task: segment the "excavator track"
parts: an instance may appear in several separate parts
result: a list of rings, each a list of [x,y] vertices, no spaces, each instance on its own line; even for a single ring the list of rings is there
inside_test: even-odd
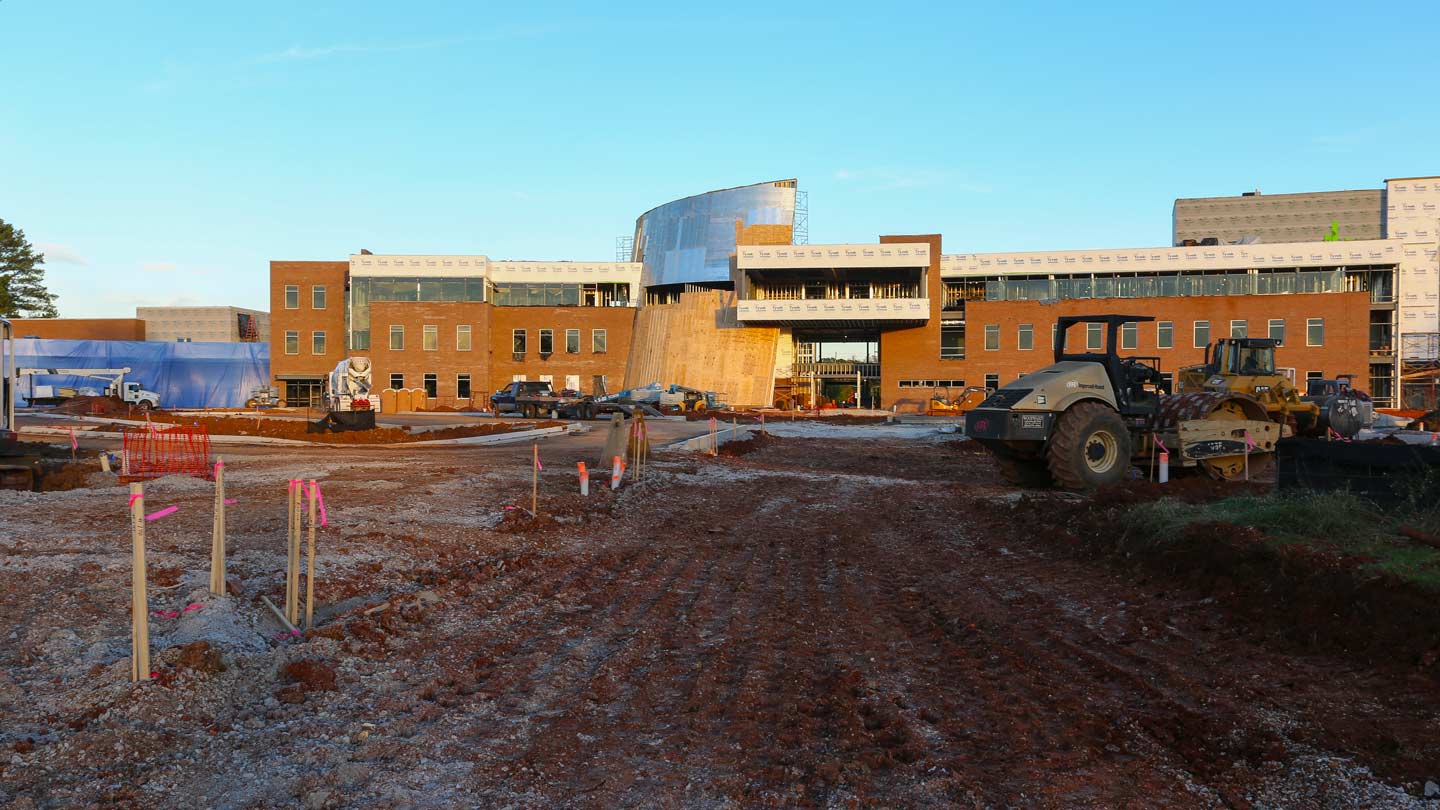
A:
[[[1263,404],[1251,397],[1231,392],[1203,391],[1170,396],[1163,399],[1153,427],[1154,431],[1167,446],[1177,450],[1181,449],[1181,425],[1186,422],[1203,421],[1212,422],[1235,421],[1271,422]],[[1252,477],[1261,476],[1273,466],[1273,453],[1269,447],[1258,447],[1247,454],[1243,452],[1202,458],[1197,461],[1200,468],[1213,478],[1226,480],[1248,475]]]

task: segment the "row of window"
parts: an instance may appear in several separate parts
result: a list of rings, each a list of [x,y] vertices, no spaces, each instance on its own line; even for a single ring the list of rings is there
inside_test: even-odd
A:
[[[928,380],[915,379],[898,381],[898,388],[912,388],[923,389],[946,388],[954,389],[966,387],[966,380],[946,379]],[[992,391],[1000,388],[1000,375],[996,373],[989,373],[984,375],[984,387]],[[1305,376],[1305,381],[1325,379],[1324,371],[1306,371]],[[1165,371],[1162,376],[1166,388],[1173,391],[1174,373]],[[1025,375],[1019,374],[1017,379]]]
[[[300,333],[296,331],[286,331],[284,335],[284,352],[288,355],[298,355],[300,351]],[[326,331],[314,331],[311,336],[312,344],[311,353],[315,355],[326,355],[327,340]]]
[[[312,309],[321,310],[326,309],[327,292],[325,285],[312,285],[311,289],[312,299]],[[296,285],[287,285],[285,288],[284,309],[299,309],[300,286]]]
[[[1157,349],[1174,349],[1174,321],[1155,321],[1155,345]],[[1306,345],[1312,347],[1324,346],[1325,330],[1323,317],[1306,319]],[[1104,324],[1091,323],[1086,325],[1085,351],[1104,351]],[[1192,346],[1203,349],[1211,343],[1211,323],[1207,320],[1192,321]],[[1122,324],[1120,331],[1120,350],[1138,349],[1139,324],[1133,322]],[[1019,324],[1017,329],[1016,348],[1023,351],[1034,349],[1034,324]],[[997,324],[987,324],[984,328],[984,347],[986,351],[998,351],[1001,347],[1001,327]],[[1286,338],[1286,321],[1282,319],[1269,319],[1267,336],[1283,345]],[[962,359],[964,350],[963,337],[957,346],[955,341],[942,341],[942,359]],[[1229,333],[1231,337],[1248,337],[1248,320],[1231,320]],[[1052,324],[1051,347],[1055,347],[1058,325]],[[947,350],[953,353],[956,348],[960,351],[958,357],[946,357]]]
[[[456,398],[465,399],[471,398],[473,394],[472,375],[468,373],[456,373]],[[427,396],[433,398],[438,397],[438,373],[423,373],[422,378],[422,386]],[[406,388],[405,374],[392,372],[389,376],[389,388],[399,390]],[[567,375],[564,381],[566,388],[578,390],[580,383],[579,375]],[[594,378],[597,392],[605,388],[607,376],[597,374]],[[554,384],[554,376],[548,374],[537,377],[541,381]],[[527,379],[526,375],[513,375],[515,381],[523,381]]]
[[[423,325],[422,330],[422,351],[439,351],[438,325]],[[455,346],[457,351],[467,352],[473,349],[472,329],[470,325],[457,325]],[[591,353],[604,354],[608,349],[608,330],[594,328],[591,332]],[[538,334],[538,352],[542,355],[554,354],[554,329],[539,329]],[[564,336],[566,354],[579,354],[581,350],[581,329],[566,329]],[[393,324],[390,328],[390,350],[401,351],[405,349],[405,326]],[[512,350],[514,354],[526,354],[528,345],[528,335],[526,329],[514,329],[512,337]],[[288,355],[298,355],[300,351],[300,331],[285,331],[284,353]],[[320,355],[326,354],[326,331],[313,331],[311,354]]]

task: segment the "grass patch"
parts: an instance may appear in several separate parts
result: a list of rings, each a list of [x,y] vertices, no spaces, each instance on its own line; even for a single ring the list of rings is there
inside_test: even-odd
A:
[[[1400,509],[1383,512],[1367,500],[1346,492],[1285,492],[1266,495],[1247,494],[1201,504],[1188,504],[1168,498],[1136,506],[1128,515],[1132,528],[1153,543],[1163,544],[1178,536],[1183,528],[1196,523],[1226,523],[1253,528],[1263,533],[1271,545],[1301,544],[1312,548],[1364,558],[1362,569],[1391,575],[1440,592],[1440,550],[1400,535],[1399,527],[1408,526],[1434,536],[1440,525],[1440,505],[1414,501]]]

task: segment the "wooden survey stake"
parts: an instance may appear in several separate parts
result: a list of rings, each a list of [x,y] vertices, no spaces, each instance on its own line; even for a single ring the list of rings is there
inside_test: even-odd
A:
[[[305,607],[305,627],[308,631],[312,625],[314,598],[315,547],[316,543],[317,519],[317,505],[319,494],[317,481],[311,480],[309,484],[309,518]]]
[[[217,457],[214,469],[215,475],[215,496],[212,535],[212,547],[210,589],[213,596],[223,596],[226,592],[226,542],[225,533],[226,523],[224,475],[223,458]]]
[[[285,613],[287,620],[292,624],[297,624],[299,620],[299,577],[301,534],[302,530],[301,507],[303,481],[298,479],[290,481],[288,508],[289,516],[289,530],[287,534],[287,559]]]
[[[146,571],[144,526],[145,522],[143,484],[133,482],[130,486],[130,515],[132,527],[132,636],[131,681],[149,680],[151,676],[149,653],[147,577]]]
[[[538,457],[538,443],[532,443],[532,507],[531,511],[532,517],[538,517],[538,477],[540,469],[540,463]]]

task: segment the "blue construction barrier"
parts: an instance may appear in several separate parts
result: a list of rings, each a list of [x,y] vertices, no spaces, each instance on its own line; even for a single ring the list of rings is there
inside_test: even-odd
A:
[[[72,340],[23,338],[14,340],[17,368],[132,368],[125,380],[140,383],[141,387],[160,394],[160,408],[222,408],[243,406],[254,388],[270,383],[269,343],[244,343]],[[60,375],[35,375],[21,378],[16,391],[18,405],[24,405],[32,384],[104,389],[105,381],[92,378]]]

